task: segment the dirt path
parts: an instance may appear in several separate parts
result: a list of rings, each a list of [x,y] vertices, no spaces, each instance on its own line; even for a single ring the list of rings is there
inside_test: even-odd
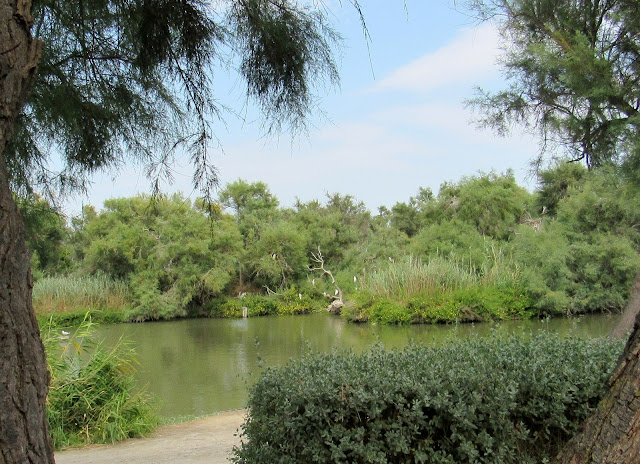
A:
[[[162,427],[149,437],[129,440],[115,445],[93,445],[81,449],[57,452],[55,456],[56,464],[151,464],[168,463],[191,464],[220,464],[227,463],[232,447],[240,442],[237,432],[244,420],[246,410],[236,410],[181,424]]]

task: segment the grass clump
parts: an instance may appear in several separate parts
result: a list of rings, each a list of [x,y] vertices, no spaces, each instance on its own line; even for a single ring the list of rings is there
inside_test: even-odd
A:
[[[115,280],[104,274],[81,276],[77,275],[49,277],[42,278],[35,282],[33,290],[33,305],[37,316],[49,316],[53,315],[64,319],[64,315],[71,314],[84,314],[88,311],[99,313],[124,314],[130,303],[130,298],[128,286],[125,282]]]
[[[619,342],[569,339],[543,334],[529,337],[498,337],[460,341],[436,349],[417,345],[390,352],[379,347],[359,355],[348,352],[335,352],[331,354],[308,354],[282,368],[268,368],[250,391],[249,415],[242,429],[243,443],[233,451],[235,463],[309,463],[341,462],[399,463],[434,462],[445,464],[484,463],[507,464],[540,463],[553,456],[591,412],[605,391],[608,377],[622,348]]]
[[[158,417],[149,402],[149,397],[135,386],[135,363],[132,350],[122,341],[112,348],[107,349],[93,339],[93,324],[87,318],[78,328],[69,333],[54,325],[50,325],[42,332],[51,379],[47,405],[47,415],[50,431],[55,449],[97,443],[111,443],[129,438],[143,435],[155,429],[158,424]]]
[[[343,310],[344,316],[353,321],[369,321],[389,324],[467,322],[530,317],[533,313],[531,299],[522,284],[519,268],[510,261],[501,250],[492,249],[480,268],[464,265],[456,259],[437,257],[425,263],[412,257],[402,262],[392,263],[384,269],[374,273],[363,280],[356,304]]]

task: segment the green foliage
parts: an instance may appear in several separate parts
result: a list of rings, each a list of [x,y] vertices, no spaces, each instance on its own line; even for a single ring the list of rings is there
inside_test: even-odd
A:
[[[454,290],[479,284],[486,285],[503,285],[510,286],[516,284],[519,279],[519,270],[508,259],[502,250],[494,250],[494,254],[486,255],[482,266],[477,270],[454,259],[434,258],[425,263],[418,259],[412,258],[399,262],[390,263],[386,268],[371,274],[364,279],[361,285],[361,292],[381,297],[389,297],[402,300],[418,295]]]
[[[308,256],[320,248],[327,262],[336,263],[346,263],[345,257],[351,247],[362,245],[370,237],[371,221],[371,215],[362,202],[358,201],[350,195],[333,194],[327,196],[327,204],[323,205],[317,201],[306,203],[297,202],[293,220],[301,230],[305,230],[309,237],[309,246],[307,250]]]
[[[343,261],[336,263],[342,270],[335,274],[341,289],[346,290],[345,286],[354,287],[352,280],[355,274],[357,278],[361,278],[366,274],[385,267],[391,260],[395,261],[404,259],[408,252],[410,240],[405,233],[393,227],[380,223],[382,218],[378,217],[373,220],[370,232],[363,240],[351,245],[345,253]]]
[[[501,62],[509,82],[508,89],[494,93],[480,93],[473,103],[480,109],[483,123],[505,133],[513,122],[523,124],[540,133],[543,146],[553,153],[557,144],[566,149],[572,159],[584,159],[587,165],[597,167],[612,162],[628,162],[637,167],[639,124],[637,98],[639,92],[638,63],[640,56],[640,43],[637,39],[640,29],[637,14],[640,4],[637,0],[605,2],[591,2],[571,0],[546,1],[540,2],[536,0],[501,1],[470,0],[469,4],[483,19],[499,18],[498,26],[506,42],[506,52]]]
[[[38,280],[34,285],[32,296],[34,308],[36,315],[46,315],[50,316],[73,312],[84,314],[88,312],[94,313],[104,311],[114,314],[120,314],[122,319],[124,314],[131,303],[130,291],[128,285],[121,281],[115,280],[101,273],[91,276],[68,276],[48,277]]]
[[[40,183],[57,184],[64,190],[84,187],[87,176],[99,169],[110,169],[126,159],[133,159],[145,165],[156,189],[161,178],[171,179],[170,167],[176,155],[187,150],[195,168],[193,183],[204,190],[208,198],[217,181],[217,173],[210,161],[210,141],[214,136],[214,126],[226,109],[216,101],[212,82],[218,65],[239,60],[239,75],[245,79],[247,96],[257,102],[269,129],[279,129],[282,125],[301,130],[313,106],[315,85],[326,80],[336,84],[337,77],[332,48],[340,39],[327,22],[327,9],[285,0],[237,0],[213,6],[199,0],[151,0],[143,2],[124,2],[109,0],[87,0],[61,10],[57,2],[50,0],[35,0],[32,9],[34,20],[33,34],[45,44],[36,78],[17,125],[14,140],[5,157],[14,189],[25,191]],[[62,173],[51,173],[48,157],[61,153],[63,164]],[[354,7],[359,11],[358,0],[351,0]]]
[[[570,253],[570,243],[567,237],[565,228],[556,223],[545,223],[543,228],[539,232],[524,224],[519,227],[511,243],[513,257],[514,261],[518,263],[522,273],[522,282],[533,300],[533,304],[540,315],[549,314],[560,314],[569,312],[572,304],[571,294],[575,284],[574,275],[569,267]]]
[[[414,237],[411,243],[412,253],[425,260],[435,256],[441,256],[448,259],[464,262],[471,268],[480,268],[486,257],[486,251],[494,242],[491,238],[481,235],[472,224],[455,219],[453,220],[427,225]]]
[[[424,263],[419,259],[410,258],[399,262],[390,263],[385,269],[372,273],[364,279],[361,285],[361,291],[376,297],[394,298],[400,300],[405,300],[416,295],[432,293],[445,289],[449,290],[473,284],[477,281],[477,275],[469,268],[453,260],[447,260],[440,258],[436,258]]]
[[[294,209],[281,208],[265,184],[236,181],[222,191],[219,198],[235,213],[233,217],[221,212],[221,206],[198,199],[194,205],[180,196],[110,200],[100,214],[88,206],[72,223],[74,230],[62,247],[71,250],[76,275],[106,272],[110,280],[121,282],[128,288],[124,303],[117,304],[87,301],[93,293],[79,289],[72,297],[62,297],[69,279],[51,280],[44,300],[36,291],[38,304],[48,314],[83,314],[82,308],[106,309],[105,318],[124,313],[121,308],[129,305],[126,318],[137,320],[208,316],[241,317],[245,306],[250,315],[303,313],[321,304],[322,293],[333,294],[335,289],[325,276],[308,272],[311,255],[320,249],[345,298],[344,314],[349,320],[388,323],[410,323],[469,321],[621,310],[627,300],[632,279],[640,265],[638,256],[639,190],[612,166],[590,173],[578,165],[565,163],[542,172],[540,191],[533,195],[515,185],[512,174],[484,174],[443,185],[437,198],[426,188],[408,202],[419,231],[411,237],[398,228],[400,210],[383,209],[373,218],[361,202],[348,195],[329,195],[325,205],[317,201],[298,203]],[[240,294],[257,295],[240,303],[234,299]],[[261,301],[269,291],[278,295]],[[539,210],[541,216],[531,217],[531,210]],[[542,215],[543,203],[551,205]]]
[[[457,184],[444,184],[437,198],[445,218],[454,218],[475,226],[479,233],[496,239],[507,239],[512,233],[514,228],[528,208],[531,196],[525,189],[517,185],[512,171],[501,175],[493,173],[464,178]]]
[[[295,225],[288,221],[281,221],[263,226],[259,237],[248,252],[249,268],[254,276],[254,281],[257,285],[278,288],[285,287],[294,279],[298,279],[303,275],[308,263],[307,246],[308,238],[304,232],[299,230]]]
[[[132,350],[122,341],[109,350],[94,341],[93,324],[85,319],[81,325],[70,333],[64,332],[59,326],[48,325],[43,332],[43,337],[51,379],[47,404],[47,418],[55,449],[94,443],[110,443],[143,435],[153,430],[158,424],[158,419],[150,404],[150,398],[135,385],[135,363]]]
[[[359,322],[369,320],[373,322],[398,324],[411,323],[441,323],[483,321],[530,317],[535,312],[531,310],[533,303],[522,282],[518,268],[508,261],[501,251],[497,251],[491,258],[487,257],[479,270],[467,267],[452,259],[435,258],[426,264],[414,259],[399,263],[392,263],[386,269],[373,273],[362,281],[356,306],[343,309],[342,313],[347,319]]]
[[[409,462],[522,464],[543,462],[553,456],[591,412],[606,389],[608,377],[622,348],[619,342],[565,339],[543,334],[526,338],[469,339],[439,348],[411,346],[401,351],[388,352],[379,347],[358,356],[352,353],[308,354],[282,368],[268,368],[251,390],[248,419],[243,426],[243,443],[234,450],[233,461],[239,463]]]
[[[64,216],[41,197],[15,197],[17,203],[25,225],[25,239],[32,254],[32,272],[36,280],[41,277],[64,272],[70,267],[69,251],[66,245],[69,233]]]
[[[361,310],[365,310],[368,316],[366,316],[369,321],[385,324],[399,324],[410,323],[412,314],[404,308],[385,300],[380,301],[375,301],[370,308],[360,308]],[[348,318],[348,313],[346,313],[346,314]]]
[[[132,312],[130,317],[138,319],[164,319],[187,315],[191,305],[203,304],[210,298],[222,293],[233,278],[236,268],[236,258],[241,246],[241,239],[230,217],[222,216],[212,221],[191,206],[190,202],[179,196],[152,198],[141,196],[128,199],[108,200],[105,204],[105,210],[87,223],[86,234],[90,241],[84,261],[87,270],[92,273],[102,270],[115,278],[128,280],[132,294]]]
[[[278,295],[278,314],[283,315],[306,314],[319,309],[322,307],[322,303],[313,299],[311,295],[307,293],[301,293],[294,287],[290,287]]]
[[[640,268],[640,257],[635,251],[631,242],[627,238],[608,234],[593,233],[586,241],[573,243],[570,249],[569,267],[576,275],[577,284],[573,296],[573,308],[579,312],[604,311],[619,311],[623,309],[629,296],[629,293],[636,275]]]
[[[573,189],[579,188],[587,176],[588,171],[584,166],[578,163],[565,161],[556,163],[552,168],[545,169],[538,172],[538,179],[539,187],[535,195],[536,209],[539,214],[543,211],[552,216],[556,215],[558,205],[569,193]]]
[[[566,225],[575,236],[571,241],[580,241],[581,236],[596,232],[613,233],[619,235],[625,235],[636,242],[640,243],[637,225],[640,220],[640,212],[637,206],[640,201],[640,192],[636,186],[626,180],[616,168],[608,167],[588,174],[582,184],[569,190],[569,195],[558,205],[557,214],[558,220]]]
[[[621,310],[626,303],[633,278],[639,268],[637,248],[638,243],[637,222],[638,189],[612,168],[602,168],[594,172],[587,172],[580,168],[567,169],[567,165],[561,165],[556,172],[548,170],[548,176],[556,180],[564,177],[569,170],[580,174],[580,183],[566,181],[566,189],[560,197],[555,208],[558,218],[542,221],[542,230],[536,231],[523,225],[512,242],[514,258],[522,268],[528,290],[537,302],[536,306],[539,310],[551,313],[563,313]]]
[[[230,298],[213,300],[208,303],[205,313],[210,317],[239,318],[244,316],[251,317],[274,315],[285,315],[306,314],[314,310],[319,309],[320,303],[316,301],[308,294],[302,294],[294,287],[290,287],[277,294],[265,295],[248,294],[238,298]]]
[[[390,217],[392,227],[405,233],[409,237],[413,237],[420,230],[421,222],[419,216],[419,210],[410,202],[409,204],[403,203],[397,203],[392,207]]]
[[[529,318],[536,313],[532,308],[534,302],[524,287],[501,286],[484,284],[477,284],[448,291],[439,290],[414,296],[404,301],[375,298],[360,298],[356,307],[348,307],[342,310],[343,316],[352,321],[357,322],[369,321],[384,324],[407,324],[477,322],[497,320]]]
[[[235,45],[241,50],[242,62],[240,66],[241,73],[248,83],[248,95],[260,103],[263,112],[276,122],[287,121],[295,128],[303,123],[313,99],[310,89],[313,80],[320,76],[327,76],[329,80],[335,83],[338,79],[337,69],[330,49],[339,39],[339,35],[333,31],[328,23],[322,10],[299,7],[294,3],[284,0],[274,1],[248,0],[232,3],[230,18],[235,31]],[[357,0],[352,2],[357,6]]]
[[[263,220],[271,215],[277,208],[279,203],[277,199],[263,182],[249,183],[241,179],[226,185],[220,192],[218,197],[220,204],[227,208],[232,209],[236,216],[238,223],[242,223],[247,220],[249,216],[254,215],[260,220]],[[243,235],[247,235],[247,230],[242,230]]]

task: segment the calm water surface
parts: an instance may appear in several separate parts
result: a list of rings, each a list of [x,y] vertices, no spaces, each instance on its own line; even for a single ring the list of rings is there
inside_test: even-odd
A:
[[[326,352],[336,348],[349,348],[359,352],[368,348],[375,343],[381,343],[387,348],[400,348],[411,342],[440,344],[448,340],[476,335],[484,336],[496,330],[502,333],[545,330],[562,334],[589,337],[605,336],[617,321],[619,316],[592,316],[569,319],[555,319],[547,321],[512,321],[500,323],[444,325],[398,326],[379,326],[368,324],[350,324],[338,317],[325,313],[319,313],[306,316],[287,316],[240,319],[202,319],[136,324],[122,324],[103,326],[98,330],[108,345],[122,337],[133,342],[140,365],[138,375],[142,385],[160,400],[160,415],[167,417],[210,414],[219,411],[246,407],[247,387],[255,381],[265,367],[284,365],[289,359],[298,357],[309,349]]]

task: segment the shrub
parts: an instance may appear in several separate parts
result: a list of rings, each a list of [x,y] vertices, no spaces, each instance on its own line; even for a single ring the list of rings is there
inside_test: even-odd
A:
[[[628,238],[609,234],[593,233],[586,240],[572,244],[569,265],[576,277],[576,285],[573,305],[576,311],[581,312],[610,311],[621,311],[626,304],[633,281],[640,267],[640,257],[634,249],[633,244]]]
[[[229,299],[225,299],[220,303],[215,306],[215,310],[213,313],[214,316],[221,317],[234,318],[238,318],[243,316],[243,303],[241,300],[228,298]],[[218,302],[220,300],[215,300],[214,304]]]
[[[492,285],[472,285],[447,292],[436,291],[427,295],[411,297],[406,303],[399,303],[384,299],[360,299],[357,305],[343,309],[342,313],[344,317],[353,322],[369,321],[384,324],[476,322],[520,318],[528,318],[534,315],[532,308],[533,301],[525,290],[517,287],[500,287]]]
[[[47,415],[50,431],[55,448],[94,443],[111,443],[150,432],[158,425],[158,418],[150,405],[149,398],[142,392],[136,393],[133,351],[121,342],[111,349],[106,349],[92,340],[93,328],[91,323],[86,320],[72,333],[62,332],[59,327],[49,326],[43,333],[43,340],[46,348],[48,365],[51,376],[50,388],[47,400]]]
[[[498,240],[505,240],[509,238],[522,215],[526,212],[533,197],[523,188],[517,185],[513,173],[509,171],[503,174],[489,173],[480,174],[476,176],[462,178],[457,184],[445,183],[441,185],[438,200],[441,218],[436,222],[444,222],[443,219],[455,219],[473,225],[481,235],[488,236]]]
[[[446,464],[476,463],[517,464],[540,462],[555,454],[560,445],[573,434],[582,420],[588,416],[605,390],[608,377],[623,346],[619,342],[564,339],[544,334],[527,338],[515,337],[466,340],[438,348],[411,346],[400,351],[385,352],[380,346],[358,356],[348,351],[329,354],[308,354],[282,368],[268,368],[250,391],[249,415],[242,429],[243,443],[234,449],[233,461],[237,463],[319,463],[334,462],[405,463],[422,462]]]
[[[324,299],[322,302],[315,300],[307,293],[301,293],[294,287],[290,287],[278,295],[277,308],[277,313],[280,315],[284,315],[307,314],[313,311],[321,308],[324,304]]]
[[[568,262],[570,258],[570,244],[563,226],[556,221],[548,222],[541,231],[536,231],[531,227],[524,225],[519,226],[518,231],[511,243],[513,256],[522,271],[522,281],[533,300],[533,305],[539,314],[551,314],[555,315],[566,313],[571,307],[571,299],[570,294],[574,286],[574,276],[568,266]]]
[[[236,318],[242,317],[246,307],[248,317],[253,317],[271,315],[283,315],[306,314],[321,307],[321,303],[313,299],[307,294],[301,294],[294,286],[276,295],[262,295],[248,294],[241,298],[220,298],[209,301],[204,310],[199,313],[211,317]]]
[[[473,269],[479,268],[485,260],[487,247],[494,243],[492,238],[481,235],[473,225],[456,219],[449,221],[431,224],[423,228],[413,239],[411,243],[412,253],[426,261],[436,257],[442,257],[463,262]]]

